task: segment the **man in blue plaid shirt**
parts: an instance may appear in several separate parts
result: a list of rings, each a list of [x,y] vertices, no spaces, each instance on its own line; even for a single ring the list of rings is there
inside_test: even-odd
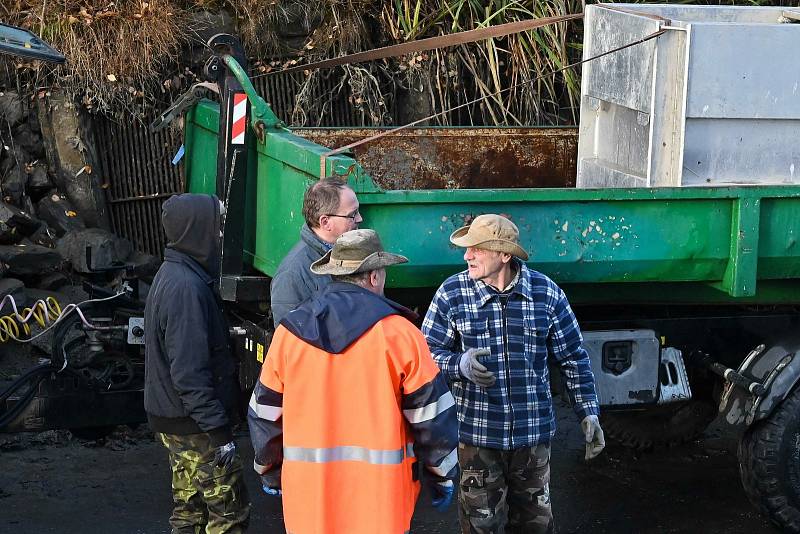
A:
[[[556,430],[550,389],[547,360],[550,355],[560,367],[585,436],[587,460],[597,456],[606,444],[598,419],[599,409],[589,357],[583,347],[579,325],[562,290],[550,278],[525,266],[529,256],[519,244],[519,233],[515,224],[501,215],[485,214],[451,235],[450,242],[465,249],[466,270],[447,279],[437,291],[421,327],[436,362],[449,381],[459,409],[459,463],[462,469],[459,497],[460,522],[463,533],[552,533],[554,528],[549,496],[550,442]]]

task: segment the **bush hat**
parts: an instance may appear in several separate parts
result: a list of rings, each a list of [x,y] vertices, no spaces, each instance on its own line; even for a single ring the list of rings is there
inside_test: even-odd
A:
[[[310,270],[314,273],[320,275],[346,275],[367,272],[380,269],[388,266],[409,262],[406,257],[384,251],[378,235],[373,229],[357,229],[346,232],[339,237],[332,248],[323,257],[311,264]]]
[[[464,248],[470,247],[507,253],[524,261],[528,261],[528,254],[519,244],[519,232],[517,226],[510,220],[500,215],[494,214],[485,214],[477,216],[469,225],[460,228],[451,234],[450,239],[451,243]]]

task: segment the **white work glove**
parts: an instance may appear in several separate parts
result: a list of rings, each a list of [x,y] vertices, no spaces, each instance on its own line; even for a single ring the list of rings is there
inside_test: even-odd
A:
[[[594,415],[588,415],[581,422],[581,427],[585,437],[585,460],[590,460],[598,456],[605,446],[604,434],[599,422],[598,416]]]
[[[484,356],[488,356],[490,353],[489,349],[483,348],[481,349],[471,348],[463,353],[459,361],[459,371],[463,377],[481,387],[486,388],[495,384],[496,380],[494,373],[490,371],[479,361],[479,357]]]

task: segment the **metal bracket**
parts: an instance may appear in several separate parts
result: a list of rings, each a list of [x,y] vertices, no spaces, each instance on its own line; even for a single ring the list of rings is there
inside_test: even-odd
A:
[[[152,122],[149,128],[151,132],[157,132],[167,127],[175,119],[181,117],[183,113],[206,95],[207,89],[219,95],[219,88],[216,83],[206,82],[200,82],[195,84],[178,99],[175,103]]]
[[[685,365],[680,351],[674,348],[668,347],[661,350],[661,358],[659,370],[660,386],[658,404],[665,404],[689,400],[692,398],[691,390]]]
[[[269,299],[269,290],[271,279],[263,276],[240,276],[222,276],[220,279],[220,285],[219,289],[221,298],[225,301],[248,302],[257,302]]]
[[[800,358],[796,358],[796,349],[798,345],[796,340],[786,340],[772,343],[765,351],[765,345],[760,345],[751,351],[735,371],[715,363],[720,369],[710,369],[719,375],[721,370],[727,381],[720,400],[719,411],[730,425],[750,425],[769,416],[772,412],[794,388],[800,379]]]
[[[725,379],[727,383],[741,388],[757,397],[763,396],[767,389],[761,381],[754,380],[745,375],[744,371],[753,360],[764,351],[765,345],[761,344],[751,351],[737,370],[732,369],[711,360],[709,355],[699,353],[698,363],[704,366],[719,376]],[[722,403],[726,402],[725,396],[723,396]]]
[[[252,84],[247,73],[233,55],[224,55],[222,57],[229,72],[239,83],[247,96],[251,106],[251,126],[257,134],[267,128],[285,129],[285,124],[274,114],[269,105],[260,97]],[[258,139],[263,142],[263,134]]]

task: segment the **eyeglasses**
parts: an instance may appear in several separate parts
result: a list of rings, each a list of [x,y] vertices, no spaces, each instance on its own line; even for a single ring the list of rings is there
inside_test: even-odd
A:
[[[329,217],[334,217],[345,218],[353,220],[360,216],[360,210],[356,210],[350,214],[346,215],[330,214],[324,214]]]

